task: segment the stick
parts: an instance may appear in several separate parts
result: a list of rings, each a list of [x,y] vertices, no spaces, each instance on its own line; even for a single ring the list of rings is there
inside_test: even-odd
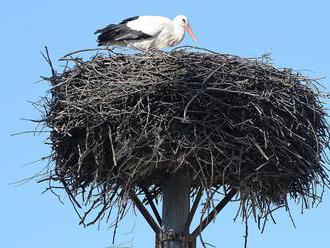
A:
[[[113,52],[111,49],[107,48],[93,48],[91,49],[85,49],[79,50],[69,53],[65,55],[61,58],[60,57],[59,61],[68,60],[67,56],[68,57],[71,56],[71,55],[83,52],[90,51],[100,51],[104,50],[108,51]]]
[[[198,226],[191,234],[192,238],[196,238],[206,227],[214,218],[226,205],[233,197],[237,192],[237,190],[236,189],[232,189],[217,205],[209,214]]]
[[[185,225],[184,229],[188,231],[191,224],[193,218],[197,209],[199,203],[202,196],[203,191],[202,187],[200,187],[197,194],[192,207],[189,214],[186,222]]]
[[[129,194],[131,199],[135,205],[141,213],[151,227],[157,235],[161,230],[159,226],[155,221],[148,211],[142,203],[138,198],[136,194],[131,190],[130,189]]]
[[[149,204],[157,220],[159,225],[162,226],[162,220],[158,211],[157,210],[157,209],[153,201],[150,196],[148,189],[144,187],[142,187],[142,189],[146,196]]]

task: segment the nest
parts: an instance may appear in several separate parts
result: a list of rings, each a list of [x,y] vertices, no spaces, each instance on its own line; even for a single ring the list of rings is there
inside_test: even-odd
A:
[[[71,58],[71,64],[60,73],[53,71],[52,77],[47,79],[51,82],[50,96],[45,101],[46,112],[42,121],[51,131],[50,137],[54,166],[46,180],[50,182],[60,182],[76,206],[90,203],[91,207],[82,217],[82,223],[89,212],[100,206],[99,214],[90,224],[103,217],[114,204],[122,206],[127,204],[127,192],[131,190],[141,195],[148,188],[151,198],[158,199],[162,193],[162,184],[171,174],[183,170],[191,176],[193,195],[197,187],[216,192],[218,188],[237,189],[243,218],[258,211],[260,216],[266,216],[274,205],[287,206],[289,198],[306,203],[322,198],[317,188],[328,185],[328,178],[325,167],[326,162],[324,153],[329,143],[329,132],[325,110],[320,99],[321,94],[314,85],[315,81],[291,70],[274,68],[265,57],[250,59],[198,50],[181,49],[170,52],[157,52],[141,54],[98,54],[86,61],[80,58]]]

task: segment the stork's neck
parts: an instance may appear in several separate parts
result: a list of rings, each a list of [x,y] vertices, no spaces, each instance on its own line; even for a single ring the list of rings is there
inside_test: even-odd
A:
[[[177,37],[179,43],[180,42],[181,42],[184,37],[185,32],[184,27],[182,27],[179,23],[175,22],[173,22],[175,36]]]

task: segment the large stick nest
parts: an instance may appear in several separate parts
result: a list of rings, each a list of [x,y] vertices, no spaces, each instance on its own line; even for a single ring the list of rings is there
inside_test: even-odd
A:
[[[108,56],[98,54],[88,61],[78,58],[72,59],[73,64],[60,73],[53,71],[53,76],[48,80],[52,83],[51,96],[47,98],[44,122],[51,130],[52,159],[56,165],[47,180],[60,182],[79,207],[79,202],[93,202],[92,209],[99,205],[103,206],[98,218],[115,202],[122,204],[129,190],[139,193],[148,187],[153,198],[161,196],[162,182],[177,171],[186,171],[191,177],[193,186],[192,191],[200,186],[207,190],[221,186],[238,189],[243,211],[259,209],[263,214],[269,213],[271,204],[287,204],[287,198],[306,201],[319,199],[316,189],[329,183],[325,168],[324,153],[329,141],[329,131],[324,108],[314,81],[289,69],[276,69],[263,58],[251,59],[202,51],[178,50],[168,53],[160,52],[130,55],[113,53]]]

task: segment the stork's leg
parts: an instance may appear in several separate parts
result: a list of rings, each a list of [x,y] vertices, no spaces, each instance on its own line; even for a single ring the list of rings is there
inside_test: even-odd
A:
[[[155,53],[157,53],[164,54],[165,52],[161,50],[154,47],[150,48],[145,51],[150,54]]]
[[[113,49],[109,47],[111,46],[109,45],[107,45],[106,48],[108,51],[108,53],[109,57],[112,51],[113,53]]]

